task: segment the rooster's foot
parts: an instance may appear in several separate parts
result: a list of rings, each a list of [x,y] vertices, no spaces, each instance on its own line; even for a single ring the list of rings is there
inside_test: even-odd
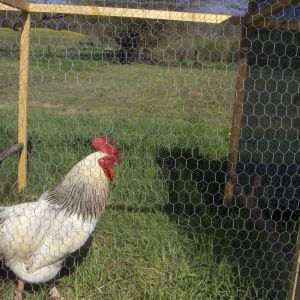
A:
[[[23,300],[24,284],[25,283],[21,280],[18,280],[17,290],[15,291],[15,295],[13,296],[13,300]]]
[[[60,293],[56,287],[57,286],[54,286],[50,289],[49,294],[49,299],[64,300],[66,300]]]

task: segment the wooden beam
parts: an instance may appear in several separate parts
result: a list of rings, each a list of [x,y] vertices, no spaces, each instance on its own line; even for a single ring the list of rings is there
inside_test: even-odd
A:
[[[28,84],[29,58],[30,27],[30,23],[31,19],[30,13],[26,12],[22,12],[22,17],[23,21],[20,38],[20,60],[19,83],[19,102],[18,125],[18,142],[23,144],[23,148],[19,158],[18,171],[18,187],[19,191],[23,190],[27,185],[27,118]]]
[[[28,13],[29,9],[29,3],[25,2],[22,0],[1,0],[1,3],[5,5],[9,6],[13,8],[25,11],[27,11]]]
[[[23,144],[19,143],[20,144],[17,144],[11,147],[0,153],[0,164],[8,158],[13,154],[20,152],[23,148]]]
[[[67,14],[88,15],[109,16],[113,17],[136,18],[140,18],[162,20],[184,21],[204,23],[223,23],[227,22],[233,25],[249,25],[254,24],[262,27],[273,28],[277,27],[283,29],[298,30],[298,22],[294,22],[270,20],[265,20],[265,17],[276,14],[286,6],[299,2],[299,0],[274,0],[274,2],[265,6],[260,12],[257,11],[247,15],[247,17],[241,16],[233,16],[213,14],[183,12],[169,11],[123,8],[117,8],[94,6],[64,5],[44,4],[28,3],[21,0],[1,0],[2,4],[0,2],[0,10],[22,10],[30,12],[58,13]]]
[[[300,267],[300,221],[298,227],[298,232],[295,251],[294,265],[292,271],[291,279],[290,281],[290,285],[288,297],[288,300],[298,300],[300,295],[299,281],[300,279],[299,275]]]
[[[192,22],[215,23],[220,23],[228,19],[231,16],[225,15],[207,14],[201,13],[179,12],[171,11],[151,10],[141,9],[119,8],[92,6],[59,5],[35,4],[31,3],[30,6],[30,11],[33,12],[58,13],[68,14],[89,15],[93,15],[114,17],[135,18],[151,19],[160,20],[187,21]]]
[[[228,171],[229,177],[225,186],[224,197],[224,204],[229,205],[232,199],[234,192],[234,183],[231,177],[232,174],[235,174],[237,165],[239,149],[240,134],[242,122],[242,117],[244,97],[245,83],[248,73],[248,69],[247,60],[246,56],[247,48],[243,48],[243,41],[246,36],[246,28],[242,27],[241,39],[240,52],[240,57],[238,63],[238,72],[236,80],[236,87],[235,100],[233,106],[233,113],[230,140],[228,160]]]
[[[139,9],[123,8],[118,8],[95,6],[67,5],[44,4],[28,3],[21,0],[2,0],[2,3],[18,9],[33,12],[56,13],[67,14],[88,15],[103,16],[114,17],[135,18],[180,21],[192,22],[211,23],[221,23],[230,18],[232,16],[226,15],[198,13],[184,12],[169,11],[157,10]]]
[[[20,10],[13,7],[0,3],[0,11],[18,11]]]
[[[267,17],[276,15],[277,13],[281,11],[286,7],[290,5],[299,3],[299,0],[274,0],[270,3],[266,3],[266,4],[259,12],[251,14],[248,14],[245,21],[245,24],[255,24],[260,21]]]
[[[255,22],[255,24],[253,23],[255,27],[271,29],[276,28],[288,30],[296,30],[294,31],[300,30],[300,22],[298,21],[279,20],[267,18],[264,18],[260,20]],[[245,24],[245,18],[241,16],[240,17],[236,16],[233,16],[226,20],[220,24],[224,24],[228,23],[235,26],[241,25]],[[252,23],[248,23],[248,25],[252,25]],[[246,20],[249,22],[249,19]]]
[[[249,47],[246,43],[247,39],[247,33],[248,27],[246,24],[242,24],[240,42],[239,49],[238,72],[236,80],[236,87],[235,98],[233,106],[233,111],[231,132],[228,159],[228,176],[224,192],[224,204],[228,205],[231,203],[234,192],[234,185],[237,183],[233,181],[233,177],[237,178],[236,174],[236,170],[238,159],[239,150],[240,134],[242,124],[242,120],[243,106],[245,94],[245,82],[248,75],[248,69],[247,52],[249,51]],[[257,1],[253,0],[248,2],[248,14],[254,14],[258,10],[258,6]],[[245,21],[245,18],[242,20]]]
[[[269,19],[262,19],[262,20],[255,23],[255,26],[268,29],[277,28],[281,29],[299,31],[300,29],[300,22],[298,21],[281,21]]]

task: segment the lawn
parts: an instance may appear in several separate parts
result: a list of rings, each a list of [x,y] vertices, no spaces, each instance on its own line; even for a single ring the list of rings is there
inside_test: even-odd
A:
[[[30,64],[29,112],[28,134],[29,144],[29,185],[24,193],[18,195],[16,187],[16,158],[11,158],[0,166],[0,198],[2,203],[9,204],[35,200],[46,189],[58,183],[71,167],[92,150],[90,142],[94,135],[106,134],[114,139],[122,151],[122,159],[117,168],[116,178],[111,187],[111,197],[110,204],[98,224],[88,255],[70,275],[58,279],[58,287],[72,299],[254,299],[262,285],[261,279],[266,279],[271,271],[276,272],[276,267],[257,266],[252,257],[263,257],[267,245],[251,249],[248,239],[257,240],[258,232],[247,232],[245,220],[234,221],[239,212],[222,206],[222,190],[224,186],[236,71],[233,67],[210,65],[199,68],[134,64],[120,65],[101,61],[38,57],[32,57]],[[17,131],[17,91],[18,61],[16,57],[7,56],[0,59],[0,142],[0,150],[16,143]],[[40,39],[49,38],[58,43],[70,43],[85,38],[80,35],[60,32],[52,36],[36,30],[33,35],[33,46],[41,44]],[[11,281],[5,279],[0,282],[0,290],[5,300],[11,296],[13,285]],[[27,291],[25,299],[45,299],[45,287]],[[12,32],[0,33],[0,38],[14,39]],[[279,291],[286,289],[283,279],[276,284]],[[267,297],[261,288],[260,299]],[[250,278],[258,278],[255,286]],[[275,289],[271,295],[280,296]],[[259,278],[255,276],[254,272],[260,272]]]

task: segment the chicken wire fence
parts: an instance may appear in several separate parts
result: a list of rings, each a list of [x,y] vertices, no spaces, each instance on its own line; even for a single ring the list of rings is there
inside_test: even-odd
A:
[[[19,194],[17,184],[18,161],[14,156],[0,163],[0,250],[2,261],[0,288],[2,299],[10,299],[14,292],[16,278],[25,282],[24,299],[44,299],[50,290],[49,297],[83,299],[285,299],[296,299],[293,285],[297,280],[297,245],[299,210],[299,108],[300,104],[299,83],[299,5],[289,6],[272,17],[266,17],[263,23],[246,25],[241,16],[256,17],[267,6],[264,2],[205,1],[201,2],[169,1],[109,1],[93,3],[56,2],[52,4],[79,4],[69,9],[72,14],[59,13],[31,12],[28,95],[28,128],[27,147],[28,186]],[[27,66],[20,64],[20,36],[24,21],[24,12],[0,9],[0,89],[0,151],[16,143],[18,134],[18,100],[19,72]],[[105,16],[82,15],[80,4],[143,9],[158,9],[177,12],[202,11],[222,15],[221,19],[210,17],[199,22],[184,22],[132,16],[117,17],[113,10]],[[121,153],[121,159],[108,162],[100,155],[117,149],[104,147],[105,140],[91,141],[94,137],[105,135],[112,139]],[[107,195],[107,204],[96,225],[96,215],[101,211]],[[19,290],[14,299],[23,299]],[[19,280],[17,289],[23,289]]]

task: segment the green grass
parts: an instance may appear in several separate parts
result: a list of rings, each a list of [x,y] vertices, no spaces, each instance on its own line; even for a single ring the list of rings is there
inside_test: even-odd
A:
[[[90,140],[96,134],[106,133],[116,140],[123,153],[123,158],[117,169],[117,175],[112,187],[111,204],[99,222],[88,257],[71,276],[64,276],[57,283],[64,293],[75,299],[95,299],[101,297],[108,299],[239,299],[247,293],[248,285],[232,272],[236,264],[228,263],[225,257],[217,263],[213,253],[213,240],[206,235],[196,235],[192,239],[179,229],[177,225],[163,210],[169,199],[168,179],[156,160],[159,149],[172,149],[179,145],[184,148],[194,148],[195,154],[211,158],[225,157],[227,152],[232,92],[229,88],[235,77],[226,76],[228,99],[217,89],[212,91],[206,87],[209,78],[212,86],[218,87],[218,81],[227,71],[213,71],[209,77],[202,71],[171,69],[160,67],[136,65],[114,65],[76,62],[71,69],[67,61],[58,61],[42,62],[32,60],[31,67],[29,118],[29,187],[21,196],[16,190],[16,161],[13,157],[2,165],[0,171],[1,185],[0,196],[3,203],[9,204],[36,199],[44,189],[57,183],[75,163],[91,151]],[[17,62],[11,58],[2,59],[1,79],[3,95],[1,104],[0,123],[1,149],[5,148],[16,141],[17,99],[16,82],[7,76],[7,71],[17,77]],[[44,288],[26,294],[26,299],[44,299]],[[12,292],[13,284],[4,280],[1,290],[8,297]],[[215,117],[221,120],[223,124],[216,124]],[[199,242],[203,248],[198,249]]]
[[[237,287],[229,265],[224,261],[218,264],[213,262],[212,244],[204,238],[202,252],[196,257],[192,257],[188,254],[196,250],[193,243],[178,234],[175,226],[168,223],[166,216],[158,213],[145,215],[141,213],[114,212],[109,210],[101,218],[90,249],[89,254],[82,264],[77,267],[71,276],[66,276],[59,280],[59,286],[64,294],[73,299],[98,299],[102,298],[109,299],[239,299],[241,295],[246,294],[246,289]],[[24,299],[42,299],[46,296],[45,289],[35,293],[27,292]],[[12,285],[5,283],[5,287],[10,286],[6,293],[7,297],[11,293]]]
[[[111,117],[138,118],[142,119],[146,118],[163,120],[167,117],[182,122],[196,123],[207,124],[211,127],[230,130],[231,106],[234,95],[233,87],[235,76],[235,71],[203,69],[180,69],[175,67],[165,68],[157,66],[139,65],[126,66],[115,64],[62,60],[58,59],[42,60],[31,60],[30,71],[30,106],[49,110],[58,110],[68,112],[73,112],[83,108],[87,112],[95,113],[102,117]],[[6,58],[3,63],[4,68],[0,75],[3,92],[7,97],[3,99],[2,106],[7,107],[12,107],[11,97],[17,98],[16,84],[18,71],[18,66],[14,59]],[[225,126],[216,126],[216,119]],[[9,70],[9,77],[5,70]],[[60,94],[63,88],[64,93]]]
[[[57,283],[63,293],[74,299],[254,299],[262,282],[253,283],[253,279],[268,279],[269,271],[277,272],[276,266],[257,265],[255,258],[268,254],[268,245],[261,243],[252,223],[242,218],[238,209],[222,207],[220,195],[214,195],[225,183],[225,171],[231,121],[231,108],[234,97],[235,69],[209,65],[201,68],[169,67],[137,64],[127,65],[110,64],[102,61],[74,60],[59,58],[33,57],[30,62],[29,114],[28,123],[29,157],[28,167],[29,183],[25,193],[17,194],[16,179],[16,158],[12,157],[0,166],[0,203],[9,204],[35,200],[46,189],[58,183],[71,167],[92,150],[90,143],[92,136],[104,133],[113,138],[122,150],[122,159],[117,168],[116,178],[112,184],[110,204],[98,224],[88,256],[71,275],[60,278]],[[17,141],[17,97],[18,59],[9,56],[0,58],[0,85],[1,89],[0,116],[0,149],[5,149]],[[78,34],[35,30],[32,34],[33,44],[45,45],[50,40],[58,44],[84,41],[85,37]],[[5,299],[12,295],[13,283],[4,279],[0,284],[0,290]],[[26,293],[26,299],[45,299],[45,286]],[[282,282],[276,283],[280,291],[286,290],[285,281],[278,273]],[[278,295],[276,291],[266,295],[260,292],[261,299]],[[14,40],[12,33],[8,31],[6,39]],[[175,160],[177,168],[171,168]]]
[[[222,37],[212,38],[194,33],[189,36],[183,37],[179,37],[173,34],[175,29],[170,27],[166,30],[165,34],[176,37],[172,37],[155,39],[151,42],[152,36],[148,36],[148,49],[151,53],[152,60],[159,64],[172,64],[195,65],[199,66],[206,65],[212,66],[212,63],[219,68],[229,68],[234,69],[238,53],[238,46],[239,40],[235,38]],[[32,28],[30,35],[30,48],[31,54],[34,58],[43,59],[55,58],[62,59],[89,61],[93,60],[100,61],[104,58],[111,61],[117,54],[119,46],[112,38],[109,43],[114,51],[107,51],[107,37],[114,34],[107,32],[94,33],[86,36],[80,33],[64,30],[58,31],[50,29]],[[19,52],[19,32],[4,28],[0,29],[0,53],[4,56],[18,56]],[[180,58],[184,52],[184,59]],[[185,35],[184,31],[179,34]],[[131,30],[140,30],[136,28]]]
[[[73,43],[85,41],[86,39],[84,35],[76,32],[61,30],[63,31],[57,31],[49,29],[37,28],[32,28],[30,34],[31,42],[46,45],[49,43],[53,43],[54,45],[58,45],[63,44],[72,45]],[[1,40],[10,44],[14,42],[19,42],[19,35],[20,35],[19,31],[14,31],[10,29],[6,28],[1,28],[0,32],[0,36]]]
[[[130,120],[116,118],[104,120],[96,115],[71,112],[61,113],[45,112],[32,108],[29,115],[29,138],[31,147],[29,158],[29,186],[24,194],[17,194],[15,185],[16,177],[16,162],[14,158],[8,160],[1,167],[1,200],[7,204],[33,200],[45,189],[58,182],[71,166],[91,151],[90,138],[96,134],[106,132],[117,141],[123,152],[123,158],[117,169],[117,175],[112,187],[111,203],[99,222],[88,257],[75,271],[71,276],[65,276],[58,280],[58,284],[64,293],[75,299],[93,299],[101,297],[109,299],[238,299],[247,293],[248,285],[240,278],[235,276],[233,269],[237,264],[228,263],[225,257],[217,264],[213,251],[213,240],[206,235],[197,234],[192,238],[182,232],[163,209],[169,199],[168,181],[159,165],[155,161],[158,149],[166,147],[171,149],[178,145],[188,148],[194,147],[196,143],[192,133],[196,130],[204,133],[193,135],[198,137],[197,144],[203,143],[203,148],[194,155],[204,152],[207,157],[212,156],[223,155],[225,150],[219,149],[219,153],[210,152],[208,144],[213,142],[200,125],[172,122],[158,123],[152,121],[145,123],[138,119]],[[16,114],[8,110],[0,113],[1,147],[5,148],[16,140]],[[38,289],[34,292],[28,291],[25,299],[43,299],[45,290]],[[8,280],[1,283],[7,297],[11,294],[13,285]],[[211,129],[210,134],[216,138],[222,141],[217,129]]]

